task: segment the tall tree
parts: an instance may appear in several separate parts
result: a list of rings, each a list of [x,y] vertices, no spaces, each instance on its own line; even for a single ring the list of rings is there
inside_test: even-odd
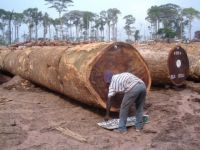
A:
[[[131,15],[126,15],[126,17],[125,15],[123,19],[125,19],[125,24],[124,28],[128,37],[128,41],[132,40],[130,38],[133,34],[134,33],[134,29],[135,29],[133,25],[135,22],[135,18]]]
[[[52,23],[56,33],[54,36],[54,39],[58,39],[58,28],[60,24],[60,19],[58,18],[54,19],[52,19]]]
[[[150,22],[151,23],[151,27],[154,28],[154,34],[155,36],[159,29],[160,18],[161,10],[159,6],[152,6],[152,7],[148,9],[147,14],[146,20]]]
[[[45,13],[43,16],[42,22],[43,26],[43,38],[46,39],[46,36],[48,32],[48,28],[51,24],[51,19],[48,14],[49,13]]]
[[[84,33],[84,40],[87,40],[90,34],[89,33],[90,26],[90,22],[94,21],[95,14],[91,12],[87,11],[84,11],[83,14],[83,29],[85,30]]]
[[[107,12],[105,11],[101,11],[100,14],[100,20],[99,21],[100,25],[99,29],[101,33],[101,39],[103,42],[104,37],[105,39],[104,34],[104,27],[106,24],[107,17],[106,16]]]
[[[63,15],[63,17],[65,21],[65,23],[69,25],[70,29],[72,26],[73,24],[75,27],[76,36],[76,40],[80,39],[79,38],[79,33],[80,27],[82,20],[83,16],[83,12],[82,11],[74,10],[72,11],[70,11],[70,12]]]
[[[135,41],[136,43],[140,38],[140,34],[139,30],[136,30],[134,35]]]
[[[2,33],[1,39],[1,43],[4,44],[6,44],[5,33],[5,31],[7,23],[8,18],[7,15],[7,11],[3,10],[5,9],[0,9],[0,29]]]
[[[13,21],[15,32],[15,42],[19,42],[19,33],[20,27],[24,20],[24,17],[22,13],[14,13],[13,16]]]
[[[112,8],[111,11],[112,17],[111,15],[112,20],[111,18],[112,22],[112,38],[115,42],[117,39],[117,29],[118,15],[121,14],[120,10],[119,10],[116,8]]]
[[[38,37],[38,26],[39,22],[41,22],[43,18],[42,12],[40,10],[39,12],[37,8],[33,8],[33,14],[32,15],[35,26],[35,38],[37,41]]]
[[[155,26],[155,34],[163,34],[163,32],[167,32],[170,31],[175,33],[175,35],[179,35],[180,36],[182,28],[181,19],[181,10],[180,6],[173,4],[169,3],[167,4],[166,4],[158,6],[153,6],[148,10],[147,15],[148,15],[146,19]],[[162,28],[160,28],[160,24],[162,24]]]
[[[61,13],[66,11],[70,3],[74,3],[73,2],[72,0],[44,0],[47,2],[51,5],[50,8],[55,8],[56,10],[59,14],[60,24],[61,34],[61,38],[63,38],[63,22],[61,17]]]
[[[184,8],[182,12],[183,12],[183,16],[184,16],[188,19],[189,23],[189,37],[190,41],[192,37],[192,31],[191,33],[192,27],[192,22],[194,19],[195,18],[200,19],[200,12],[196,10],[195,9],[190,7],[191,8]]]
[[[108,9],[108,10],[104,12],[104,18],[108,27],[108,40],[110,41],[111,38],[110,37],[111,24],[112,18],[112,9]]]
[[[29,38],[29,40],[32,40],[32,35],[34,24],[34,19],[35,13],[34,15],[35,11],[35,8],[29,8],[23,11],[24,17],[24,21],[27,25],[28,24]]]

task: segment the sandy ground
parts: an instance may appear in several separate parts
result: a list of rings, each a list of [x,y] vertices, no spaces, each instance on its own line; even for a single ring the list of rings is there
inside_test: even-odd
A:
[[[147,98],[148,108],[147,106],[145,112],[150,115],[150,123],[145,125],[143,132],[136,132],[133,127],[128,128],[128,134],[121,134],[101,128],[95,123],[102,121],[105,111],[97,108],[91,108],[91,107],[77,102],[59,94],[40,87],[38,87],[16,76],[8,82],[0,85],[0,149],[5,150],[80,150],[88,149],[86,150],[130,150],[130,149],[145,150],[200,150],[200,84],[196,83],[188,82],[186,87],[182,89],[175,89],[171,88],[167,89],[163,88],[152,88]],[[55,129],[58,127],[68,129],[86,139],[85,143],[64,134]],[[112,117],[114,117],[119,114],[112,114]]]

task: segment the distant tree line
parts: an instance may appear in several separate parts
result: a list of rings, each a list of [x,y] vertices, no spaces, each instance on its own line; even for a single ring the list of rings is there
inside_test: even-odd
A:
[[[73,10],[68,12],[68,7],[72,6],[73,2],[72,0],[45,0],[49,8],[53,8],[59,13],[59,18],[54,19],[50,17],[48,13],[43,13],[36,8],[29,8],[20,13],[12,11],[7,11],[3,9],[0,9],[0,44],[9,44],[19,42],[20,38],[24,41],[30,40],[47,39],[53,39],[64,40],[77,41],[88,40],[103,41],[108,40],[117,41],[118,37],[118,18],[121,13],[121,11],[116,8],[110,8],[110,9],[101,11],[99,14],[88,11]],[[146,19],[150,24],[148,28],[151,34],[151,39],[162,38],[172,38],[177,37],[182,39],[184,34],[185,28],[189,27],[190,39],[191,37],[192,21],[196,18],[200,19],[200,12],[192,8],[187,8],[181,9],[181,7],[177,5],[173,4],[167,4],[159,6],[153,6],[148,9]],[[134,25],[135,21],[134,16],[130,14],[123,17],[125,21],[124,29],[127,35],[127,41],[138,41],[140,38],[140,31],[136,29]],[[24,32],[21,36],[20,32],[22,25],[27,26],[28,32]],[[38,28],[42,29],[43,34],[40,33],[38,38]]]
[[[148,9],[147,14],[146,20],[152,24],[149,27],[149,29],[153,39],[162,38],[172,38],[176,37],[180,39],[183,39],[184,37],[185,28],[188,28],[189,32],[189,38],[191,41],[192,35],[192,31],[191,33],[192,26],[192,22],[195,18],[200,19],[200,12],[196,10],[193,8],[186,8],[182,9],[180,6],[173,4],[167,4],[163,5],[157,6],[152,6],[152,7]]]

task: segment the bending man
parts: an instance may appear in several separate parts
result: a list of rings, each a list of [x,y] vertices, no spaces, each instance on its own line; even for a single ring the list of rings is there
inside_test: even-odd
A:
[[[130,73],[126,72],[118,74],[112,75],[114,74],[110,71],[106,71],[104,74],[104,79],[106,83],[109,87],[108,97],[107,101],[106,112],[105,120],[108,120],[112,101],[114,101],[113,96],[117,93],[124,93],[124,96],[120,107],[119,120],[120,118],[119,124],[119,128],[114,131],[121,132],[125,132],[127,131],[126,124],[129,111],[131,107],[135,102],[136,110],[136,121],[135,128],[136,126],[136,131],[140,131],[143,127],[143,108],[145,100],[146,94],[146,87],[143,81],[134,75]]]

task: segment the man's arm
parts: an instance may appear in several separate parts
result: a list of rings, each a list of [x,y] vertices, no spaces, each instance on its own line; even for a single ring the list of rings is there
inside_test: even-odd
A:
[[[104,121],[105,119],[106,121],[109,119],[109,115],[112,101],[112,97],[108,97],[106,105],[106,113]]]

